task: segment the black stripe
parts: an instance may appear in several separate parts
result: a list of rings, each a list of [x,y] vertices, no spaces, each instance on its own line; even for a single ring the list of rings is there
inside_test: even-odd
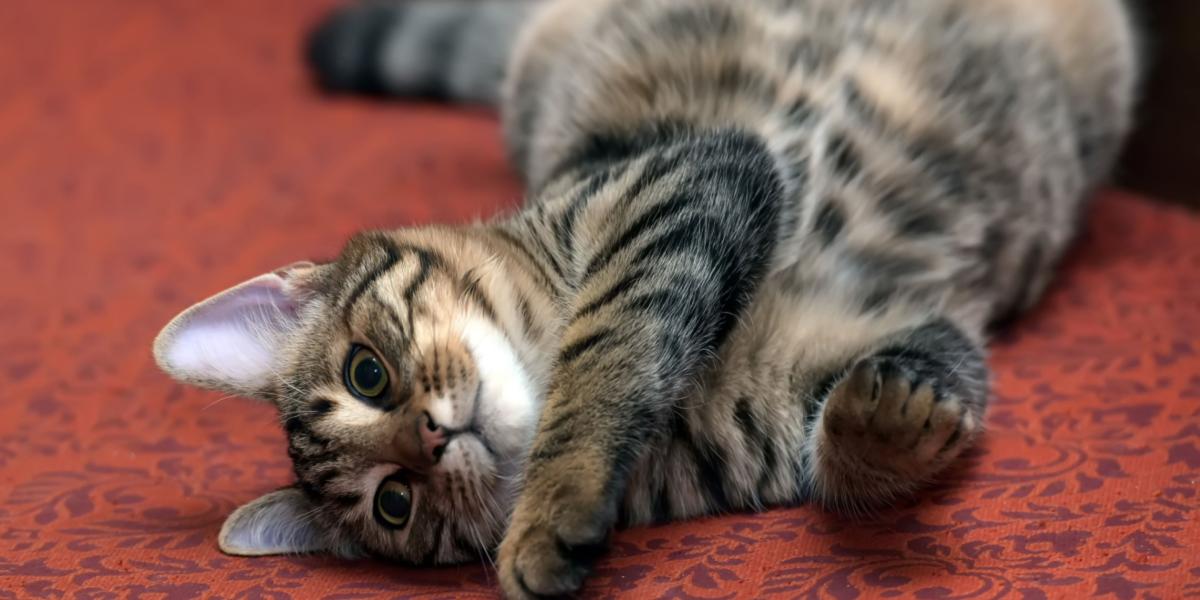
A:
[[[541,328],[537,326],[534,317],[533,312],[528,299],[522,292],[517,291],[518,305],[524,331],[536,338],[540,338],[542,334]]]
[[[776,475],[777,459],[774,441],[764,430],[763,426],[753,412],[750,398],[744,396],[739,398],[735,405],[734,420],[741,430],[745,440],[745,445],[750,448],[758,449],[760,456],[760,475],[755,487],[756,493],[761,496],[762,490],[773,482]]]
[[[642,390],[636,390],[624,398],[619,405],[625,408],[624,418],[627,425],[620,439],[611,453],[611,480],[607,494],[621,496],[628,481],[628,476],[640,458],[646,442],[661,434],[666,425],[664,413],[656,407],[659,399],[650,397]]]
[[[312,449],[303,449],[298,445],[294,444],[289,447],[296,451],[290,454],[293,460],[295,469],[299,475],[302,471],[306,472],[311,470],[320,465],[334,461],[342,457],[340,452],[332,450]]]
[[[406,287],[402,294],[407,313],[407,325],[409,331],[415,331],[414,315],[415,311],[415,299],[422,286],[428,280],[433,268],[444,269],[444,263],[440,256],[420,249],[413,249],[418,254],[418,272]]]
[[[299,417],[294,415],[283,417],[283,423],[285,431],[289,436],[300,434],[304,425]]]
[[[430,377],[432,381],[433,391],[437,393],[441,392],[444,383],[440,365],[438,345],[434,345],[432,348],[432,352],[433,360],[430,369]]]
[[[654,498],[653,513],[652,519],[656,523],[664,523],[673,519],[673,512],[671,506],[671,498],[670,487],[667,483],[668,479],[664,473]]]
[[[310,405],[310,409],[317,414],[318,418],[323,416],[330,412],[334,404],[329,400],[325,398],[318,398]]]
[[[320,490],[313,484],[304,480],[299,480],[296,485],[304,494],[309,501],[315,503],[320,501],[323,496]]]
[[[759,100],[773,98],[778,94],[778,88],[773,79],[755,67],[735,59],[720,66],[715,78],[711,80],[719,91],[725,94],[737,95],[749,100]]]
[[[539,426],[537,443],[530,457],[531,464],[552,460],[562,455],[571,447],[571,443],[580,441],[581,433],[576,427],[580,421],[580,404],[570,401],[574,398],[567,398],[567,402],[559,402],[552,409],[542,415],[550,415],[549,419]]]
[[[630,262],[640,265],[651,259],[657,260],[670,255],[685,253],[697,250],[696,246],[700,245],[702,250],[710,257],[729,252],[728,248],[713,247],[710,243],[717,241],[702,234],[722,231],[721,224],[717,218],[707,214],[692,214],[678,221],[669,229],[658,236],[639,251]]]
[[[724,512],[730,509],[731,503],[726,493],[722,476],[723,464],[723,457],[718,450],[710,444],[696,440],[684,417],[676,417],[675,424],[676,439],[691,453],[696,466],[696,481],[698,489],[702,490],[709,502],[710,512]]]
[[[372,290],[372,297],[378,307],[386,313],[388,319],[398,332],[400,337],[407,343],[409,337],[405,329],[403,321],[392,303],[384,301],[377,290]]]
[[[497,236],[525,257],[526,261],[536,272],[537,276],[541,281],[545,288],[552,290],[557,289],[554,281],[545,270],[541,263],[525,245],[525,244],[506,229],[502,228],[497,228],[493,230]]]
[[[846,220],[837,200],[830,198],[821,204],[817,210],[813,228],[821,240],[822,246],[827,247],[834,242],[844,229]]]
[[[560,404],[555,406],[555,410],[550,413],[550,419],[539,426],[538,431],[542,439],[549,439],[548,436],[555,433],[564,426],[570,424],[571,420],[578,414],[578,408],[573,404],[564,406]]]
[[[373,269],[360,281],[356,284],[351,293],[343,303],[341,309],[344,315],[344,320],[348,323],[353,307],[358,300],[377,279],[385,274],[397,264],[402,256],[395,244],[381,238],[375,238],[376,241],[383,242],[382,248],[386,255],[385,260],[380,265]]]
[[[828,70],[839,53],[839,48],[829,40],[812,36],[804,36],[795,43],[788,51],[789,70],[797,70],[815,73],[820,73]]]
[[[690,303],[687,298],[671,289],[660,289],[636,296],[621,307],[622,312],[640,312],[652,314],[666,321],[670,321],[682,325],[694,325],[696,320],[691,311],[686,310]],[[693,327],[687,327],[690,333]]]
[[[827,151],[832,161],[834,172],[844,179],[849,180],[856,178],[862,170],[862,162],[858,152],[853,143],[843,134],[837,134],[830,140]]]
[[[766,270],[771,245],[758,247],[759,252],[750,259],[735,265],[728,265],[721,280],[715,315],[712,344],[714,348],[721,346],[737,322],[739,317],[750,302],[756,289]]]
[[[897,221],[896,228],[901,235],[909,237],[921,237],[941,233],[943,229],[942,221],[936,214],[927,210],[913,208],[902,213],[894,215]]]
[[[565,254],[570,255],[573,251],[573,241],[575,221],[582,210],[605,185],[610,181],[612,174],[612,168],[603,168],[589,176],[581,192],[573,199],[554,225],[555,232],[559,247]]]
[[[610,241],[604,249],[593,256],[585,271],[584,280],[589,279],[606,267],[615,255],[628,247],[645,232],[669,217],[677,214],[696,201],[695,197],[685,193],[680,193],[666,201],[655,205],[644,212],[615,239]]]
[[[669,153],[667,149],[685,139],[695,128],[678,121],[658,121],[630,131],[611,130],[590,135],[552,169],[552,180],[574,169],[592,170],[597,168],[606,167],[655,151],[642,174],[655,179],[676,168],[682,159],[677,153]],[[647,183],[647,177],[641,177],[634,183],[633,196]]]
[[[624,210],[644,192],[647,187],[674,173],[684,165],[684,155],[676,148],[667,148],[660,153],[651,155],[646,161],[638,177],[624,192],[620,201],[617,206],[617,210]]]
[[[569,434],[559,432],[553,439],[542,439],[530,455],[530,465],[534,464],[546,462],[554,460],[563,455],[565,451],[565,440],[571,437]],[[528,471],[526,475],[528,478]]]
[[[763,439],[761,446],[762,460],[763,464],[761,473],[756,485],[756,490],[760,496],[765,492],[762,491],[776,481],[777,476],[778,460],[776,447],[773,439],[768,437]]]
[[[813,107],[806,98],[799,96],[788,103],[784,109],[786,115],[793,125],[801,125],[810,121],[815,113]],[[798,153],[802,150],[807,148],[808,140],[804,140],[801,150],[795,151]]]
[[[474,302],[483,312],[487,318],[494,322],[499,322],[494,306],[485,293],[480,287],[480,276],[472,269],[465,274],[463,278],[463,296]]]
[[[871,313],[883,309],[892,299],[896,295],[898,291],[890,282],[886,283],[881,282],[873,287],[868,293],[864,295],[861,307],[862,313]]]
[[[420,290],[421,286],[427,281],[431,273],[435,269],[441,269],[445,268],[445,264],[442,258],[436,254],[427,250],[412,248],[411,250],[415,251],[418,257],[418,271],[413,280],[409,282],[402,294],[402,296],[411,313],[411,305],[416,295]]]
[[[751,401],[748,397],[743,396],[738,399],[735,405],[735,409],[733,415],[734,421],[738,426],[746,440],[748,445],[755,445],[759,444],[764,436],[761,426],[759,425],[750,405]]]
[[[600,344],[610,342],[614,332],[612,329],[604,328],[566,346],[560,351],[559,358],[559,366],[572,362],[586,352],[597,347]]]
[[[936,212],[914,201],[905,193],[897,189],[893,189],[886,192],[878,202],[878,207],[887,214],[900,234],[911,237],[921,237],[941,232],[943,228],[942,220]],[[984,256],[990,256],[994,255],[985,251]]]
[[[919,259],[896,254],[888,254],[885,250],[862,250],[852,255],[851,261],[871,279],[894,281],[920,273],[927,269],[926,264]]]
[[[876,130],[888,130],[891,126],[877,107],[864,95],[856,82],[852,80],[848,80],[843,83],[843,97],[849,113],[857,117],[859,123]]]
[[[530,238],[537,248],[538,251],[544,256],[546,261],[557,276],[559,281],[568,281],[563,266],[559,264],[557,255],[552,252],[540,235],[535,235]]]
[[[967,193],[970,185],[966,175],[980,170],[979,166],[973,164],[969,155],[962,153],[942,142],[930,139],[914,141],[909,147],[911,157],[923,166],[923,170],[950,200],[959,202],[969,200]]]
[[[327,469],[316,476],[315,485],[318,489],[324,490],[332,480],[338,477],[341,473],[336,469]]]
[[[643,269],[636,269],[626,274],[623,278],[608,289],[603,295],[582,307],[574,315],[573,320],[576,321],[593,313],[599,310],[620,297],[628,291],[636,283],[648,273]]]

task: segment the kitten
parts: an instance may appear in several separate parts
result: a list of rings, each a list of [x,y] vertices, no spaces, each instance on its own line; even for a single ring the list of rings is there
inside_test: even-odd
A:
[[[320,82],[330,89],[499,103],[512,157],[532,191],[525,209],[484,224],[362,233],[327,264],[298,263],[250,280],[187,309],[164,329],[154,345],[158,364],[180,381],[270,401],[279,408],[298,482],[239,508],[221,528],[220,547],[231,554],[322,552],[377,555],[422,564],[466,561],[497,548],[502,589],[516,599],[577,590],[614,527],[811,501],[850,512],[894,501],[934,478],[979,436],[989,393],[983,343],[987,326],[1036,302],[1078,226],[1089,192],[1102,181],[1129,126],[1137,71],[1134,40],[1125,8],[1115,0],[604,0],[546,2],[418,0],[353,4],[336,14],[312,36],[310,55]]]

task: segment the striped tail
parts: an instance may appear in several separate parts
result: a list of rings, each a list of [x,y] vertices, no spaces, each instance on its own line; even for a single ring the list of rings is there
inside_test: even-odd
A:
[[[364,0],[339,8],[325,18],[308,36],[307,57],[318,84],[327,91],[393,96],[432,98],[456,102],[496,105],[510,49],[536,0]]]

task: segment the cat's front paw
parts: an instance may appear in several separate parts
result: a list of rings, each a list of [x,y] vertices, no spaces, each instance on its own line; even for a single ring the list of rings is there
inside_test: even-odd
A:
[[[525,487],[499,550],[498,570],[501,585],[506,598],[521,599],[563,596],[580,590],[594,560],[606,549],[608,537],[615,521],[615,503],[602,478],[587,474],[572,476],[566,471],[552,481],[532,481]]]
[[[932,370],[903,356],[874,356],[859,361],[829,393],[814,432],[813,472],[817,495],[829,505],[847,507],[868,506],[911,491],[929,479],[961,453],[974,437],[980,426],[979,416],[969,408],[976,399],[962,397],[954,383],[945,379],[955,374]]]

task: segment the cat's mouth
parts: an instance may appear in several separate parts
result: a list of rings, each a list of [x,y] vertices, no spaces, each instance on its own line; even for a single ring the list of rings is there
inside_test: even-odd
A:
[[[481,425],[480,408],[482,401],[483,386],[482,381],[477,385],[474,395],[472,413],[467,425],[452,429],[445,429],[446,439],[444,448],[461,436],[469,436],[475,438],[483,449],[494,460],[498,457],[497,453]]]
[[[469,426],[466,428],[466,432],[474,435],[483,447],[494,460],[498,456],[495,450],[483,429],[480,414],[480,408],[483,402],[483,383],[481,377],[475,392],[473,402],[472,413]]]

